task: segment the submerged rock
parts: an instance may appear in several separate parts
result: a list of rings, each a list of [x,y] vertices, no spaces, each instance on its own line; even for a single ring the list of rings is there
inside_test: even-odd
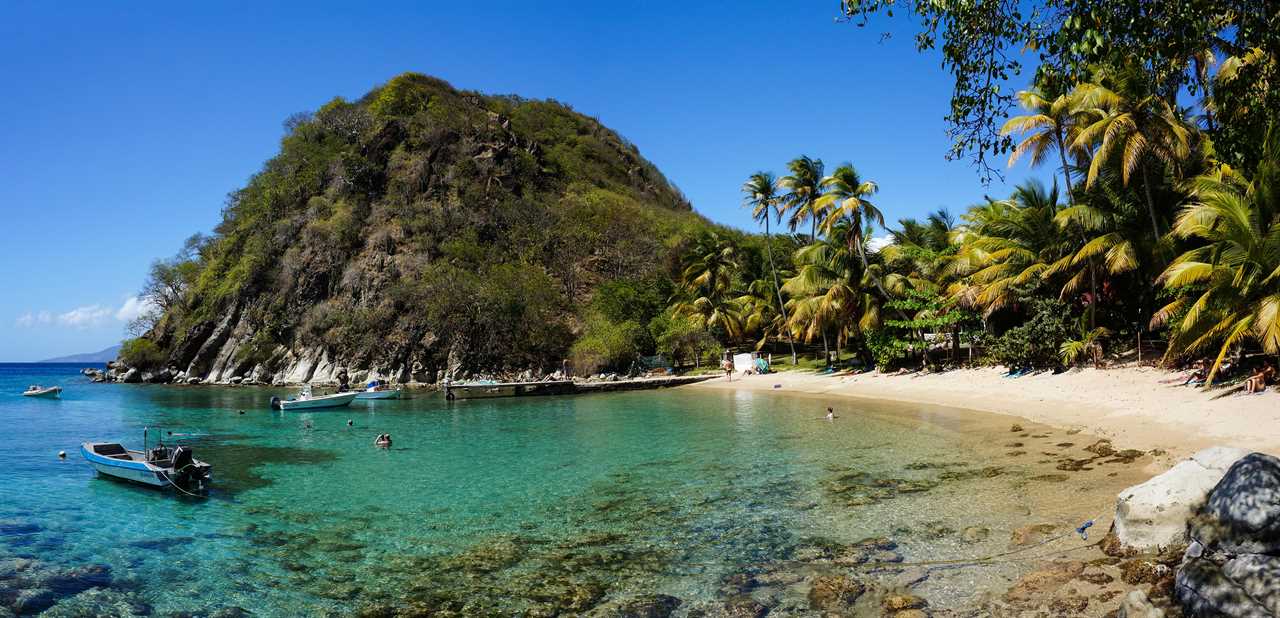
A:
[[[1006,600],[1014,603],[1023,602],[1055,592],[1064,585],[1082,574],[1086,564],[1079,561],[1055,561],[1040,566],[1038,569],[1023,576],[1005,595]]]
[[[1213,447],[1201,451],[1176,465],[1172,469],[1145,482],[1122,491],[1117,504],[1114,529],[1118,542],[1124,547],[1139,551],[1149,551],[1187,543],[1187,523],[1193,512],[1203,504],[1210,492],[1233,463],[1248,454],[1247,450],[1225,447]]]
[[[1057,528],[1052,524],[1045,523],[1025,526],[1015,529],[1011,534],[1011,545],[1016,546],[1023,546],[1043,541],[1046,537],[1054,532]]]
[[[634,596],[610,601],[593,609],[585,615],[589,618],[666,618],[674,613],[677,608],[683,604],[681,600],[672,596],[659,594]]]
[[[811,609],[835,612],[847,611],[867,589],[864,585],[851,577],[843,575],[817,577],[811,586],[808,596]]]

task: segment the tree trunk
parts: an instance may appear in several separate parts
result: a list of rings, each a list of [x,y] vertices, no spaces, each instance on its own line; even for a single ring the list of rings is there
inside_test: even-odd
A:
[[[830,357],[828,340],[827,335],[825,328],[824,327],[822,334],[825,363],[824,367],[825,366],[829,367],[831,363],[830,362]]]
[[[780,313],[787,336],[791,354],[792,364],[793,368],[797,363],[796,352],[794,344],[794,337],[789,326],[783,298],[781,294],[780,287],[772,254],[771,239],[769,228],[769,214],[766,210],[765,224],[766,242],[766,249],[779,306]]]
[[[1091,290],[1090,307],[1090,330],[1096,329],[1096,309],[1098,301],[1096,277],[1096,267],[1094,259],[1091,257],[1089,262]]]
[[[1064,139],[1060,128],[1056,130],[1057,142],[1067,193],[1072,205],[1075,205],[1076,199],[1074,195],[1074,191],[1070,176],[1068,163],[1065,150]]]
[[[1160,235],[1159,227],[1154,202],[1152,195],[1147,164],[1144,161],[1141,165],[1145,195],[1154,235],[1153,242],[1158,242]]]

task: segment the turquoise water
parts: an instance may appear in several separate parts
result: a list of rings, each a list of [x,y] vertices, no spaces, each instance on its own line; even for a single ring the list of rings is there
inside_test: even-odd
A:
[[[1034,480],[1045,472],[1029,457],[1007,457],[992,429],[998,421],[925,408],[839,402],[837,422],[820,421],[827,401],[776,394],[686,389],[572,397],[502,399],[449,403],[425,390],[404,401],[357,402],[347,409],[301,413],[271,412],[266,402],[284,389],[185,387],[89,384],[72,365],[0,365],[0,608],[55,614],[233,614],[239,607],[261,615],[313,615],[439,609],[474,615],[567,614],[628,594],[661,592],[684,599],[682,611],[721,600],[727,575],[793,569],[799,578],[824,565],[822,559],[795,566],[818,548],[884,535],[897,544],[888,559],[915,560],[962,557],[1006,549],[1012,527],[1045,521],[1067,525],[1097,497]],[[109,439],[137,449],[145,426],[189,435],[197,457],[214,465],[213,489],[203,501],[96,477],[78,453],[80,441]],[[1017,566],[938,574],[924,588],[935,606],[961,605],[978,592],[1007,583]],[[23,398],[18,394],[31,383],[60,384],[66,389],[58,401]],[[803,589],[788,584],[770,592],[774,604],[803,606]],[[988,528],[991,538],[965,543],[958,532],[971,525]],[[395,438],[392,450],[375,449],[370,442],[385,431]]]

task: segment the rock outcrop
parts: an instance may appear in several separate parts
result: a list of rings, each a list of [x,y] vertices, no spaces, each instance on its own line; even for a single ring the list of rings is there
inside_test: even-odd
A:
[[[1187,549],[1175,580],[1175,595],[1189,616],[1280,617],[1280,459],[1260,453],[1253,453],[1235,462],[1214,488],[1192,522],[1189,533],[1193,539]]]
[[[1184,546],[1187,542],[1187,524],[1196,510],[1204,503],[1210,492],[1236,461],[1249,454],[1248,450],[1219,446],[1202,450],[1176,465],[1166,472],[1120,493],[1117,506],[1113,532],[1121,548],[1132,551],[1146,552]]]

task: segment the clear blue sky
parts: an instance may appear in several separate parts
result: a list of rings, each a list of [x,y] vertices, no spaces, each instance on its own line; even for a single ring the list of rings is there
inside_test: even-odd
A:
[[[136,293],[153,258],[173,254],[186,236],[215,226],[227,192],[241,186],[277,148],[283,120],[294,112],[313,110],[338,94],[353,99],[403,70],[440,76],[460,88],[559,100],[599,119],[631,140],[686,193],[698,211],[717,221],[744,228],[752,225],[740,204],[739,186],[748,174],[762,168],[782,173],[786,161],[802,153],[822,158],[831,166],[848,159],[883,188],[876,201],[891,221],[946,206],[958,211],[988,194],[1005,195],[1006,184],[983,187],[968,162],[946,162],[945,122],[951,83],[936,54],[919,55],[911,45],[911,24],[900,18],[862,29],[834,22],[837,1],[583,2],[263,3],[113,3],[33,2],[0,2],[0,72],[6,80],[0,102],[0,271],[0,360],[18,361],[100,349],[121,340],[127,300]],[[1020,167],[1006,177],[1012,183],[1030,174]]]

